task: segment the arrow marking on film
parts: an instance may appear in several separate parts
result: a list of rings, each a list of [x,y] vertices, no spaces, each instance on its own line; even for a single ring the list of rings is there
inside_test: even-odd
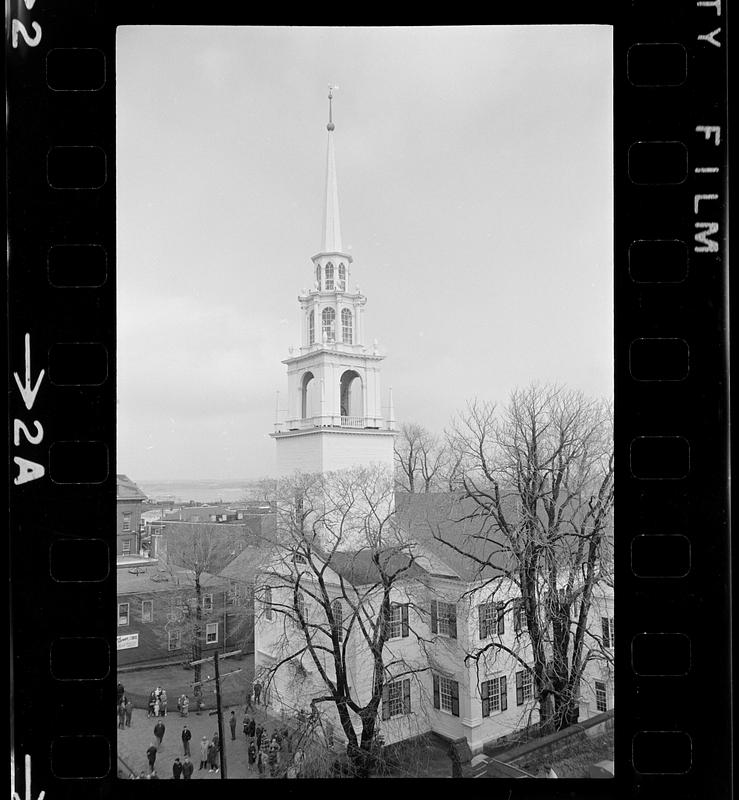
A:
[[[21,384],[18,373],[14,372],[14,377],[19,389],[25,405],[28,410],[32,408],[42,380],[46,371],[42,369],[34,386],[32,383],[31,374],[30,334],[26,332],[25,337],[25,384]]]

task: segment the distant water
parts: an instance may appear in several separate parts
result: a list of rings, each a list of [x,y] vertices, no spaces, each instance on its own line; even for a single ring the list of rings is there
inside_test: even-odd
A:
[[[208,480],[151,481],[141,480],[135,481],[148,498],[152,500],[172,499],[178,501],[215,502],[221,500],[225,502],[231,502],[243,499],[251,481],[246,479],[229,481]]]

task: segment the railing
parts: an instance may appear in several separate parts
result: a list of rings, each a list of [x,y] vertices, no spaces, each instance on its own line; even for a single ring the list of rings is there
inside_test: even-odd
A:
[[[275,423],[275,433],[284,432],[294,430],[308,430],[313,428],[334,427],[362,429],[369,428],[374,429],[389,430],[394,429],[393,425],[381,417],[373,417],[337,415],[326,415],[292,419],[288,419],[284,421]]]

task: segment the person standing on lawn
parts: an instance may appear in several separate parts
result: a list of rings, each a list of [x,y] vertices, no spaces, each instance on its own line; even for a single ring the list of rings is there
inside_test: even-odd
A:
[[[148,762],[149,766],[149,773],[152,773],[154,771],[154,767],[157,755],[157,748],[152,742],[146,752]]]
[[[158,720],[154,727],[153,731],[157,741],[157,748],[161,747],[163,738],[165,733],[165,727],[164,723],[160,720]]]
[[[187,725],[184,725],[181,736],[183,745],[183,753],[186,757],[190,755],[190,742],[192,734]]]

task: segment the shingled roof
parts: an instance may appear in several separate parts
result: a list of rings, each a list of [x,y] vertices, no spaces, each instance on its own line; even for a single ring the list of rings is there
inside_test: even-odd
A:
[[[144,501],[148,499],[146,495],[142,491],[132,480],[125,475],[121,474],[116,475],[117,500],[131,500]]]
[[[463,580],[470,582],[479,579],[487,579],[500,574],[500,570],[512,569],[514,561],[504,537],[495,537],[495,529],[473,501],[452,493],[396,493],[396,508],[400,527],[408,538],[417,542],[444,562]]]

